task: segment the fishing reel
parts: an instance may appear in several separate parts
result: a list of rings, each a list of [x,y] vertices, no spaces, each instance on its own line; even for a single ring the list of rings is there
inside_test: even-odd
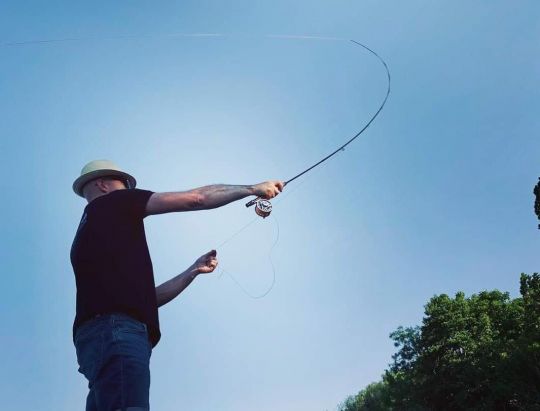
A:
[[[259,198],[255,198],[257,199],[252,200],[247,203],[246,202],[246,207],[250,207],[254,205],[255,205],[255,210],[256,214],[263,218],[265,218],[269,216],[272,210],[272,205],[270,201],[265,199]]]

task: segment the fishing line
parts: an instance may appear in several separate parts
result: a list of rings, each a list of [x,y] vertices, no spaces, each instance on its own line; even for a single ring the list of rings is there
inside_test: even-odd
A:
[[[278,220],[273,213],[272,217],[275,223],[277,235],[275,240],[270,249],[268,256],[272,269],[272,275],[273,277],[270,285],[261,295],[255,295],[242,285],[232,273],[224,268],[220,268],[217,279],[221,279],[225,273],[241,290],[244,294],[253,299],[257,299],[265,297],[274,288],[276,277],[276,272],[272,257],[272,253],[279,240],[280,229]],[[277,205],[279,204],[299,190],[307,181],[318,172],[315,172],[302,179],[300,183],[296,184],[293,188],[285,193],[280,195],[275,203]],[[214,249],[220,249],[231,241],[252,225],[254,223],[262,220],[257,216],[243,226]]]
[[[275,223],[276,231],[276,235],[273,243],[269,251],[268,255],[268,259],[270,263],[272,270],[272,279],[270,285],[262,293],[257,295],[252,293],[237,280],[229,271],[225,269],[221,269],[219,276],[220,277],[225,274],[239,287],[244,294],[253,299],[260,299],[264,297],[269,294],[274,287],[276,280],[276,272],[274,263],[272,258],[272,254],[275,247],[279,241],[280,236],[280,232],[279,223],[276,217],[273,215],[273,219]],[[255,219],[242,228],[239,232],[235,233],[234,237],[235,236],[245,229],[255,221],[260,220],[256,217]],[[229,240],[225,241],[228,242]]]
[[[275,215],[272,215],[276,228],[277,235],[275,240],[270,249],[268,256],[272,269],[272,280],[270,285],[261,295],[255,295],[245,288],[231,272],[226,269],[221,267],[217,276],[217,279],[221,279],[225,273],[241,290],[244,294],[253,299],[259,299],[265,297],[274,287],[276,279],[276,272],[272,257],[272,253],[279,240],[279,232],[280,234],[279,222]],[[280,195],[275,203],[277,205],[279,204],[299,190],[310,178],[317,174],[317,171],[304,178],[290,190]],[[220,249],[231,241],[252,225],[254,223],[262,220],[258,217],[255,217],[216,247],[215,246],[216,251]]]
[[[151,39],[181,38],[228,37],[237,37],[252,38],[258,36],[242,34],[236,34],[232,35],[221,33],[171,33],[167,34],[118,35],[109,36],[67,37],[66,38],[40,39],[22,41],[0,42],[0,47],[5,47],[29,45],[37,45],[51,43],[82,42],[85,41],[99,41],[122,40]],[[324,36],[296,35],[265,35],[262,37],[273,39],[292,39],[315,40],[346,41],[347,39],[343,38]]]
[[[227,244],[240,234],[255,222],[260,221],[260,218],[255,217],[239,229],[233,234],[217,246],[215,248],[216,250],[222,247]],[[280,195],[275,203],[279,204],[303,186],[310,176],[304,178],[304,179],[292,189]]]
[[[87,37],[74,37],[51,39],[47,39],[5,42],[0,43],[0,47],[22,46],[29,45],[36,45],[52,43],[62,43],[73,42],[94,41],[123,40],[150,39],[179,38],[183,37],[188,38],[215,37],[223,37],[226,35],[219,33],[175,33],[177,34],[145,35],[125,35],[109,36]]]

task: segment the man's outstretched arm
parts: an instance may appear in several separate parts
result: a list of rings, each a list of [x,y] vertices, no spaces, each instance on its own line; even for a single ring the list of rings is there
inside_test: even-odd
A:
[[[213,272],[218,264],[215,250],[212,250],[197,259],[187,270],[175,277],[156,287],[156,294],[158,307],[168,303],[180,294],[184,289],[188,287],[195,277],[200,274]]]
[[[204,210],[216,208],[252,195],[268,199],[275,197],[283,190],[284,184],[283,182],[277,180],[273,181],[269,181],[250,186],[236,185],[212,185],[198,188],[183,192],[175,192],[153,193],[146,206],[146,211],[148,215],[159,214],[173,212]]]

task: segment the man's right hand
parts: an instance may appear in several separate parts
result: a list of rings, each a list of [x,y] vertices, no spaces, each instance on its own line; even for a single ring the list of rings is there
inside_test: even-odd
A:
[[[281,193],[284,187],[284,182],[277,180],[268,181],[254,185],[253,188],[253,194],[264,199],[270,199],[276,197],[280,193]]]

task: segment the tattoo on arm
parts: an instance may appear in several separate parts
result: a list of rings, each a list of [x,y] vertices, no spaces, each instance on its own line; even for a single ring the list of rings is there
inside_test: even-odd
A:
[[[245,185],[229,185],[220,184],[216,185],[205,186],[194,190],[202,197],[202,208],[205,209],[216,208],[246,197],[252,194],[252,187]]]

